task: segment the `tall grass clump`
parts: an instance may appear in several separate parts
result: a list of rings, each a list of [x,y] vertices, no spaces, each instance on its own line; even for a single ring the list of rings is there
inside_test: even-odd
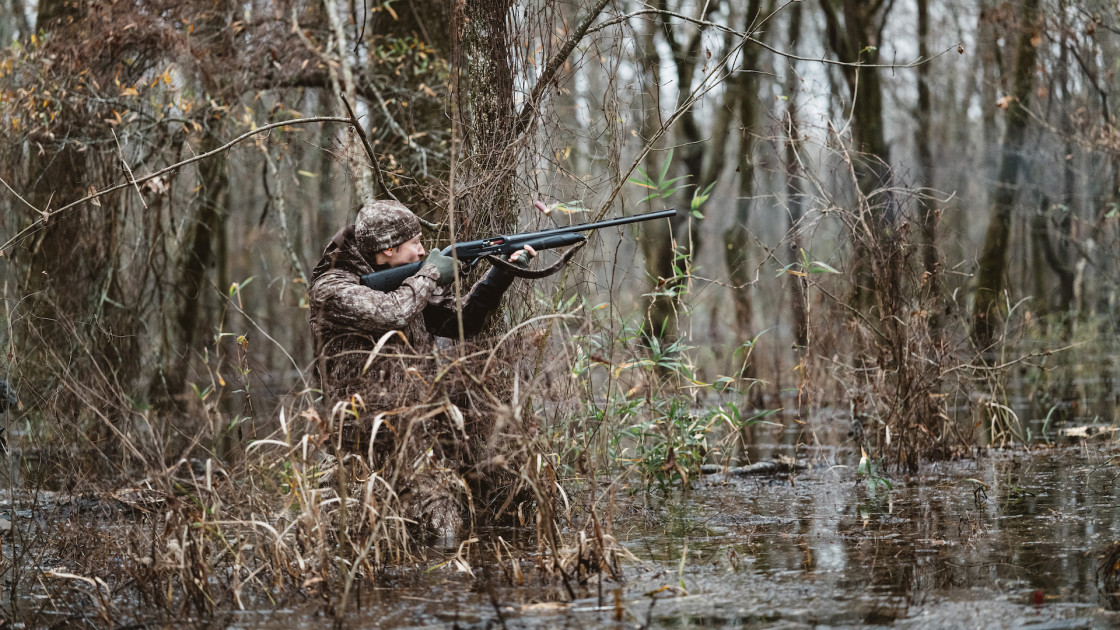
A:
[[[845,185],[830,187],[811,179],[799,188],[816,192],[805,197],[815,208],[797,228],[799,239],[818,230],[837,230],[848,244],[836,251],[826,274],[801,273],[818,302],[811,310],[809,344],[803,351],[805,388],[817,406],[834,406],[847,411],[857,458],[866,454],[870,464],[882,470],[916,471],[923,460],[951,458],[966,453],[973,442],[971,414],[956,411],[968,403],[974,386],[999,372],[987,368],[972,349],[964,320],[966,287],[960,286],[959,274],[950,276],[937,250],[936,229],[944,200],[929,192],[899,185],[900,177],[879,164],[879,185],[868,188],[859,164],[873,159],[848,152],[842,145],[835,152],[835,181]]]
[[[354,609],[356,593],[391,569],[413,566],[425,571],[446,563],[430,544],[437,536],[464,536],[499,523],[528,528],[537,533],[545,573],[585,577],[592,566],[617,571],[605,529],[562,534],[553,506],[559,486],[554,459],[538,439],[538,421],[523,395],[534,388],[520,357],[527,338],[516,331],[491,344],[414,354],[405,346],[383,351],[377,360],[408,365],[408,387],[326,405],[312,387],[272,401],[255,395],[252,366],[243,360],[249,334],[218,332],[191,377],[191,392],[177,409],[157,410],[144,404],[131,385],[84,362],[82,379],[75,372],[84,352],[63,354],[41,339],[34,365],[18,360],[11,365],[16,384],[37,382],[38,370],[55,375],[53,389],[29,389],[21,394],[21,409],[9,425],[10,464],[2,480],[12,528],[3,534],[0,572],[10,588],[0,604],[4,618],[46,626],[69,614],[127,623],[182,621],[309,598],[337,617]],[[71,341],[82,349],[80,334]]]

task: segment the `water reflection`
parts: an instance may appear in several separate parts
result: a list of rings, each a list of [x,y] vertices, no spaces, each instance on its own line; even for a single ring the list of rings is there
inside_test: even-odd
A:
[[[416,566],[393,570],[373,588],[364,585],[346,622],[352,627],[529,628],[612,628],[869,626],[914,627],[1118,627],[1120,618],[1095,582],[1098,559],[1110,541],[1120,540],[1120,457],[1116,446],[1103,443],[1032,451],[985,452],[978,459],[927,465],[920,476],[893,479],[893,487],[872,486],[838,463],[853,460],[849,449],[805,448],[777,439],[759,457],[798,453],[815,466],[792,477],[703,478],[690,489],[650,495],[640,491],[614,505],[613,534],[642,561],[627,564],[625,584],[595,583],[576,589],[575,601],[557,583],[541,581],[532,564],[536,545],[523,529],[481,532],[482,542],[471,547],[473,577],[443,563],[456,549],[430,549],[430,557]],[[322,606],[311,600],[305,609],[280,616],[239,612],[238,623],[263,627],[322,627]],[[525,583],[517,586],[493,562],[485,540],[499,535],[522,551]]]
[[[920,476],[894,478],[891,489],[856,478],[853,469],[838,464],[856,460],[851,448],[799,446],[797,440],[776,439],[754,448],[755,460],[795,454],[814,466],[792,476],[701,478],[691,490],[677,489],[667,494],[638,492],[614,505],[613,534],[642,561],[626,565],[626,584],[594,583],[576,591],[575,602],[557,583],[538,580],[532,564],[537,544],[524,528],[481,532],[482,542],[471,547],[473,577],[444,564],[458,546],[429,550],[429,557],[414,566],[390,571],[373,587],[361,586],[348,622],[355,627],[494,627],[539,628],[883,626],[904,627],[1119,627],[1118,602],[1096,584],[1099,558],[1111,542],[1120,540],[1120,446],[1098,440],[1068,446],[981,452],[976,459],[927,465]],[[270,617],[267,612],[233,613],[248,626],[321,627],[321,603],[309,600],[306,610]],[[524,556],[525,584],[515,586],[493,562],[485,542],[500,535]]]
[[[1059,619],[1119,620],[1096,608],[1100,598],[1095,581],[1098,555],[1107,542],[1120,539],[1120,509],[1114,453],[1107,447],[995,453],[973,461],[931,465],[922,476],[896,481],[893,490],[856,480],[849,469],[819,467],[790,481],[770,479],[708,479],[690,493],[666,497],[661,510],[667,522],[662,532],[631,531],[630,545],[663,567],[685,566],[681,575],[691,597],[659,603],[661,625],[712,623],[714,610],[722,610],[722,625],[734,626],[744,619],[777,619],[816,624],[883,623],[916,615],[965,614],[956,604],[968,602],[968,615],[978,611]]]

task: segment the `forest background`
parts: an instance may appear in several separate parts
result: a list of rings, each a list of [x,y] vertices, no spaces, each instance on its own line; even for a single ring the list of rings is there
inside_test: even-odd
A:
[[[68,486],[120,478],[185,457],[242,458],[249,440],[271,438],[317,400],[306,306],[309,273],[331,235],[352,220],[362,199],[396,197],[426,220],[426,241],[441,243],[676,207],[675,220],[596,234],[566,274],[520,287],[491,338],[519,329],[535,359],[517,376],[543,393],[533,403],[559,463],[581,469],[581,456],[660,478],[682,477],[736,449],[714,429],[727,425],[735,436],[776,408],[802,425],[841,418],[871,458],[911,471],[925,458],[958,455],[984,439],[1027,439],[1025,426],[1006,402],[1007,378],[1030,368],[1045,408],[1061,409],[1061,388],[1047,366],[1114,341],[1120,325],[1120,133],[1115,126],[1120,13],[1114,3],[1030,0],[1020,2],[903,0],[567,2],[345,0],[2,1],[0,76],[0,255],[3,259],[1,372],[19,394],[7,416],[10,444],[38,454]]]

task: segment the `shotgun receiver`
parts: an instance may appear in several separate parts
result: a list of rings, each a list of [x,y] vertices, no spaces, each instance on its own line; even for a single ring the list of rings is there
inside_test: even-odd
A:
[[[479,240],[458,243],[444,248],[441,252],[447,256],[455,255],[460,262],[464,262],[469,266],[488,256],[494,256],[503,260],[516,251],[528,245],[537,251],[580,244],[587,239],[582,233],[613,226],[670,217],[676,214],[676,210],[670,209],[638,215],[580,224],[521,234],[496,236]],[[419,261],[364,275],[360,278],[361,284],[378,291],[389,292],[399,288],[404,281],[419,271],[425,261]]]

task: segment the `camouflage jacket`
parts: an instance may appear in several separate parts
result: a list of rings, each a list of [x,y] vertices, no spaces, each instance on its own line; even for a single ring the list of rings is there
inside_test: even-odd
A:
[[[370,403],[403,381],[406,360],[385,355],[403,354],[422,355],[432,351],[435,336],[458,338],[458,327],[453,294],[437,285],[438,270],[428,264],[392,292],[376,291],[360,284],[360,276],[386,268],[372,265],[359,248],[351,225],[334,236],[314,270],[309,294],[311,326],[314,338],[318,374],[328,405],[348,398],[359,392]],[[498,307],[502,295],[512,282],[514,276],[496,266],[462,298],[462,315],[465,336],[476,334],[484,325],[487,315]],[[374,358],[370,356],[381,338],[393,330],[403,334],[390,336]]]

